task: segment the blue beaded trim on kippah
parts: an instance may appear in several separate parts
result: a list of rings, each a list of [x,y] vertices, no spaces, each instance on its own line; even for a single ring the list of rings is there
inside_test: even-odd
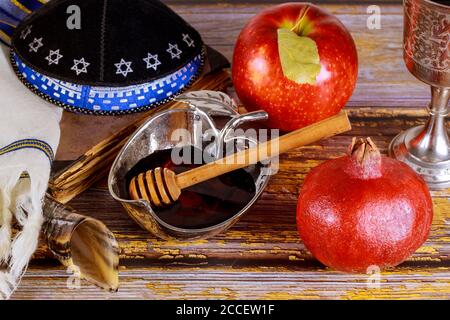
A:
[[[91,114],[127,114],[145,110],[166,102],[182,91],[192,83],[198,76],[204,63],[204,51],[185,66],[173,73],[160,79],[147,83],[123,87],[99,87],[74,84],[48,77],[33,70],[20,60],[16,54],[12,53],[11,58],[16,72],[19,77],[27,86],[41,97],[70,111]]]

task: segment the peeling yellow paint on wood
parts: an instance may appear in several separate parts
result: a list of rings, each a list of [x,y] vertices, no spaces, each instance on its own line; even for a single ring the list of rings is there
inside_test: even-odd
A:
[[[321,299],[321,297],[318,291],[305,290],[301,291],[291,291],[287,290],[285,291],[271,292],[266,294],[261,297],[261,299],[266,300],[290,300],[294,299],[298,300],[315,299]]]
[[[202,259],[207,259],[207,256],[206,255],[198,254],[189,254],[188,256],[189,258]]]
[[[155,294],[159,296],[168,296],[166,295],[174,296],[179,295],[180,297],[182,292],[185,287],[185,286],[178,284],[171,284],[156,282],[152,283],[149,283],[146,285],[147,289],[151,290],[153,294]]]
[[[237,298],[237,296],[236,292],[228,288],[222,287],[220,288],[213,288],[202,291],[202,296],[206,297],[209,299],[224,299],[233,300]]]
[[[437,299],[450,299],[450,283],[443,284],[419,283],[409,283],[411,284],[406,284],[394,287],[385,284],[381,284],[380,288],[366,289],[359,289],[351,290],[339,298],[344,299],[359,300],[380,299],[420,299],[422,295],[426,294],[430,296],[433,296]],[[414,287],[414,291],[410,290]]]
[[[438,253],[438,250],[436,250],[442,246],[440,246],[438,245],[434,247],[425,245],[421,247],[415,252],[418,253],[436,254]]]

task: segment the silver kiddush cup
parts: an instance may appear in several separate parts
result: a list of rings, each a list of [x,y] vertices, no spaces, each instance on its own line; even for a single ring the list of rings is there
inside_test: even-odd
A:
[[[431,86],[431,102],[428,108],[430,117],[425,125],[409,129],[399,134],[390,144],[389,151],[391,156],[408,164],[425,179],[431,189],[441,189],[450,187],[450,146],[445,119],[448,113],[448,103],[450,95],[450,6],[448,1],[414,0],[404,0],[404,60],[408,69],[415,77]]]

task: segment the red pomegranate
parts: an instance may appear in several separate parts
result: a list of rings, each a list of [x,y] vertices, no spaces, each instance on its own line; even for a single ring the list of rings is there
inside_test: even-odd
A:
[[[404,163],[381,155],[374,143],[369,139],[357,141],[354,139],[348,156],[327,161],[313,169],[306,178],[300,194],[297,210],[297,224],[300,235],[305,245],[316,258],[324,264],[336,270],[348,272],[367,272],[368,267],[377,266],[381,269],[395,266],[403,262],[425,242],[430,230],[433,214],[432,200],[427,186],[423,179]]]

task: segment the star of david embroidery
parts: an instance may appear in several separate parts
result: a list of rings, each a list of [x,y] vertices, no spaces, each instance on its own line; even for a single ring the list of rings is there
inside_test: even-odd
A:
[[[115,65],[117,69],[116,74],[121,74],[125,77],[127,77],[128,73],[132,73],[133,71],[131,67],[132,62],[128,62],[123,59],[121,59],[120,63],[116,63]],[[125,68],[125,69],[123,68],[124,66]]]
[[[187,47],[191,47],[195,46],[194,44],[194,40],[191,38],[189,34],[182,34],[183,38],[183,41],[189,46]]]
[[[23,30],[22,31],[20,37],[20,39],[25,40],[31,32],[32,26],[28,26]]]
[[[49,65],[55,64],[57,65],[59,64],[59,60],[64,56],[60,54],[60,50],[59,49],[57,50],[51,50],[49,51],[49,55],[45,58],[48,62]]]
[[[86,62],[84,58],[79,59],[81,60],[74,59],[74,64],[71,70],[74,70],[76,73],[78,75],[82,73],[87,73],[87,67],[91,64],[87,62]],[[81,64],[81,69],[80,67]]]
[[[182,51],[179,49],[177,44],[173,45],[174,44],[169,43],[169,47],[166,51],[171,54],[171,58],[173,59],[178,58],[176,59],[180,59],[180,54],[181,56]]]
[[[29,44],[30,50],[28,51],[33,52],[37,52],[39,48],[43,46],[42,39],[43,39],[42,37],[38,39],[36,38],[34,38],[33,42],[32,42]]]
[[[147,69],[153,68],[156,71],[159,65],[161,65],[161,63],[158,58],[158,56],[157,54],[153,55],[149,53],[147,57],[143,59],[146,64]]]

